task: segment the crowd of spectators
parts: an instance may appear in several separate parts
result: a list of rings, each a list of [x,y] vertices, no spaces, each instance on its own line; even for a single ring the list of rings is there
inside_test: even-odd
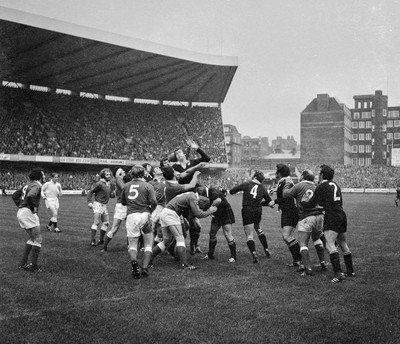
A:
[[[218,107],[193,107],[170,105],[143,104],[131,102],[119,102],[97,99],[82,98],[42,92],[1,87],[0,120],[3,129],[0,144],[0,153],[12,154],[112,159],[137,160],[159,160],[173,151],[176,147],[184,144],[187,138],[194,140],[207,152],[213,163],[227,163],[221,111]]]
[[[400,185],[400,168],[375,166],[357,167],[338,165],[334,165],[335,171],[335,175],[334,180],[343,188],[353,188],[370,189],[374,188],[395,189],[397,185]],[[229,168],[223,171],[219,170],[211,170],[204,169],[199,177],[199,182],[203,185],[214,187],[219,187],[228,190],[241,183],[245,182],[251,178],[250,169],[240,168]],[[50,176],[51,172],[55,172],[59,173],[59,180],[64,190],[88,190],[98,178],[97,172],[58,171],[46,171],[47,176]],[[28,171],[18,171],[17,170],[0,170],[0,185],[10,190],[16,189],[24,184],[27,180],[27,175]],[[307,168],[313,170],[318,176],[319,166],[312,166],[300,164],[296,166],[300,173]],[[272,185],[267,186],[272,188]]]

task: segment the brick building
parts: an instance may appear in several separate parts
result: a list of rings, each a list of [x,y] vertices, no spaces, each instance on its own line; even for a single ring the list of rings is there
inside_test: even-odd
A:
[[[310,164],[317,164],[322,163],[333,164],[337,163],[346,165],[351,163],[351,111],[344,104],[340,103],[337,99],[326,94],[319,94],[311,102],[301,113],[301,161]]]

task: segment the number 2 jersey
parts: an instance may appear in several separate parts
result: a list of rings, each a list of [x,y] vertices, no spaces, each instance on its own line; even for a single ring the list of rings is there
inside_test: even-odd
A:
[[[323,207],[325,212],[326,213],[334,211],[343,211],[342,205],[343,205],[341,189],[334,181],[323,180],[316,188],[313,195],[309,201],[310,202],[304,203],[302,201],[302,205],[308,208],[317,206],[317,204]]]
[[[242,207],[260,207],[264,205],[268,205],[271,199],[267,191],[263,185],[259,182],[255,180],[250,181],[246,182],[232,188],[229,192],[231,194],[235,194],[238,192],[243,191]]]

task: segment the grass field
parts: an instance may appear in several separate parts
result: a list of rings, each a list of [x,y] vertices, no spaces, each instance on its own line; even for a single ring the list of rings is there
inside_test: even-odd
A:
[[[219,233],[216,252],[217,260],[201,262],[199,253],[190,260],[200,267],[195,271],[182,271],[170,256],[164,255],[157,257],[149,279],[132,280],[124,230],[120,230],[110,244],[108,253],[101,253],[99,248],[90,248],[89,239],[92,214],[82,196],[64,196],[61,200],[59,223],[62,233],[43,232],[44,242],[40,259],[44,272],[38,275],[17,269],[27,235],[19,228],[16,218],[16,208],[10,197],[0,197],[0,294],[0,343],[228,343],[400,343],[400,258],[399,254],[400,234],[399,222],[400,210],[394,206],[394,195],[364,195],[344,194],[344,200],[349,222],[348,242],[353,254],[356,277],[339,284],[332,284],[329,279],[333,275],[330,266],[327,272],[316,272],[315,276],[304,278],[286,264],[291,262],[288,250],[281,239],[279,229],[279,214],[275,209],[265,208],[262,225],[266,232],[272,254],[272,260],[262,256],[261,243],[256,242],[261,262],[253,264],[245,242],[240,213],[241,195],[229,196],[237,220],[233,232],[238,246],[238,262],[228,264],[229,251],[223,235]],[[210,219],[202,219],[201,247],[206,252]],[[39,213],[43,228],[48,220],[43,203]],[[317,263],[315,252],[311,247],[312,259]],[[110,202],[109,208],[112,217],[114,204]]]

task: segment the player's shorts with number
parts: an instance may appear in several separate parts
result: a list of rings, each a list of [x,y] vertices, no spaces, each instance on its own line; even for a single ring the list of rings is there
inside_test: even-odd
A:
[[[128,215],[126,221],[127,237],[138,237],[142,234],[145,234],[149,232],[149,229],[151,232],[151,227],[149,222],[150,220],[150,213],[146,212],[142,213],[132,213]],[[146,230],[146,227],[148,227],[148,230]]]
[[[114,215],[114,219],[115,219],[122,220],[120,221],[126,220],[127,216],[127,206],[125,206],[120,203],[116,203],[115,208]]]
[[[94,201],[93,204],[93,211],[94,213],[98,213],[104,215],[108,215],[108,212],[107,205],[99,202]]]
[[[18,210],[17,214],[17,218],[21,228],[25,229],[29,229],[40,226],[39,218],[37,214],[33,213],[29,208],[23,207]]]

